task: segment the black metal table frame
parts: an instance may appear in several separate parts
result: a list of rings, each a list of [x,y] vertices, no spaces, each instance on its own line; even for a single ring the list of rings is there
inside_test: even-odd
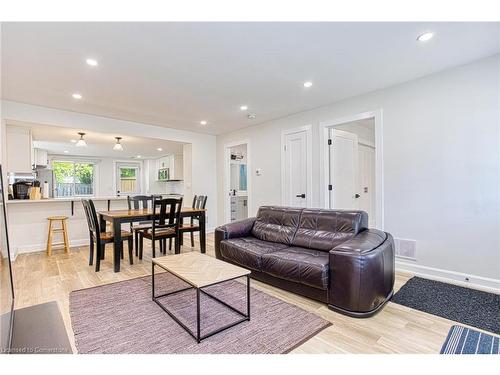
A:
[[[166,293],[161,295],[155,296],[155,274],[154,270],[156,265],[168,273],[176,276],[163,267],[152,262],[152,300],[162,308],[166,313],[195,339],[199,343],[203,340],[246,321],[250,321],[250,275],[246,275],[247,283],[247,310],[246,314],[240,311],[232,306],[209,293],[202,289],[212,286],[240,278],[245,276],[241,276],[225,280],[201,287],[189,286],[189,287]],[[221,304],[227,307],[238,314],[243,317],[243,318],[212,331],[202,336],[201,331],[200,302],[201,293],[211,298]],[[190,289],[196,289],[197,328],[196,332],[194,332],[183,323],[166,307],[158,300],[161,298],[179,293]],[[183,281],[189,284],[186,280],[180,279]]]

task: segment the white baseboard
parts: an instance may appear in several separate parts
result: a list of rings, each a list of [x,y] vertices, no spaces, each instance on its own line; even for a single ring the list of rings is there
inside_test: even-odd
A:
[[[35,244],[22,246],[22,248],[18,247],[13,251],[13,259],[14,259],[20,254],[31,253],[35,252],[46,251],[46,246],[47,246],[46,242],[41,244]],[[88,237],[84,239],[72,240],[69,241],[70,248],[71,247],[84,246],[89,244],[89,239]],[[62,246],[60,245],[55,245],[56,248]]]
[[[500,280],[498,279],[489,278],[452,271],[424,266],[396,260],[396,271],[404,271],[426,278],[449,283],[457,285],[496,293],[500,293]]]
[[[11,254],[11,259],[14,261],[19,254],[33,253],[35,252],[46,251],[46,243],[42,243],[40,244],[35,244],[22,246],[22,248],[18,247],[14,249],[12,249]],[[70,240],[70,247],[75,247],[88,245],[89,241],[88,237],[84,239]],[[207,234],[213,233],[215,231],[215,227],[207,228],[206,231]],[[195,236],[199,235],[195,232]]]

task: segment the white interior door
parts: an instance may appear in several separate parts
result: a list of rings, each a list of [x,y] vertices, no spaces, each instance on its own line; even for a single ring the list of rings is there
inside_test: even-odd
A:
[[[359,173],[360,187],[359,192],[360,196],[359,201],[359,209],[360,209],[368,213],[370,227],[374,227],[375,221],[375,148],[364,144],[359,144]]]
[[[309,193],[307,187],[308,169],[307,130],[284,134],[284,176],[283,180],[284,186],[284,204],[288,206],[299,207],[307,207],[308,197]]]
[[[359,209],[359,191],[358,150],[358,135],[348,132],[339,130],[331,129],[330,134],[331,143],[330,148],[330,183],[332,186],[330,193],[330,208],[341,209]]]

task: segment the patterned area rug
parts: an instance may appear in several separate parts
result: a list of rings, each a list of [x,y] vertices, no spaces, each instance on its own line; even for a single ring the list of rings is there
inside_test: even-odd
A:
[[[276,354],[289,352],[332,324],[320,317],[255,289],[251,287],[251,320],[237,325],[229,329],[206,339],[199,344],[151,299],[151,277],[144,277],[72,292],[70,296],[70,312],[78,353],[272,353]],[[202,333],[223,326],[239,318],[233,311],[202,294],[201,303]],[[189,327],[194,329],[196,322],[196,301],[194,289],[164,297],[162,303],[166,305]],[[207,288],[207,291],[242,311],[246,311],[246,286],[238,281],[232,281]],[[155,275],[155,287],[157,295],[187,287],[184,282],[166,272]]]
[[[500,295],[454,285],[417,277],[413,277],[396,293],[391,301],[408,307],[435,315],[471,326],[495,333],[500,335]]]
[[[442,347],[440,354],[500,354],[500,338],[487,334],[460,326],[455,325],[451,327],[445,342]]]

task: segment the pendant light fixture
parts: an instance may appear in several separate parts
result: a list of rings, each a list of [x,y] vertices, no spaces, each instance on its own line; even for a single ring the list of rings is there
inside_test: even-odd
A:
[[[119,137],[115,137],[116,141],[116,143],[113,148],[113,150],[119,151],[123,151],[123,148],[120,142],[120,140],[123,138]]]
[[[80,135],[80,139],[76,142],[75,146],[78,147],[87,147],[87,144],[83,137],[84,137],[86,133],[81,132],[77,133]]]

